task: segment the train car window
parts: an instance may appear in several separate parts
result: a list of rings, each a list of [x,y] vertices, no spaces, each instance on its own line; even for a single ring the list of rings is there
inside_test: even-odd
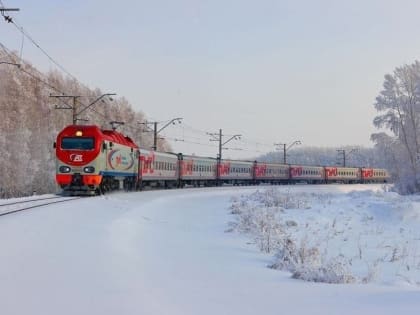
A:
[[[71,137],[64,137],[61,142],[61,149],[66,150],[90,150],[94,149],[94,138]]]

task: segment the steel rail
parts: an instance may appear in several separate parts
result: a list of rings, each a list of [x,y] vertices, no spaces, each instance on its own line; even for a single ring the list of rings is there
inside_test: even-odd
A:
[[[14,205],[24,203],[34,202],[39,201],[53,199],[62,198],[62,196],[55,196],[51,197],[41,198],[36,199],[32,199],[20,201],[12,202],[8,203],[0,204],[0,207]]]
[[[27,207],[18,209],[14,209],[9,211],[2,212],[1,211],[0,216],[3,216],[31,209],[39,207],[41,207],[53,204],[60,203],[79,199],[82,197],[76,197],[74,198],[67,198],[63,200],[54,201],[46,203],[44,203]],[[53,199],[51,198],[44,198],[47,199]],[[43,200],[45,199],[41,199],[39,200]],[[31,200],[34,201],[36,200]]]

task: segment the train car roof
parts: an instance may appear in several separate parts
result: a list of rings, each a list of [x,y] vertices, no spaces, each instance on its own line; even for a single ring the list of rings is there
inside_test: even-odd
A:
[[[62,130],[59,135],[63,137],[70,136],[77,136],[76,133],[81,131],[82,135],[84,133],[88,133],[109,141],[116,143],[134,148],[139,148],[130,137],[126,136],[119,132],[114,130],[102,130],[99,126],[95,125],[69,125]]]

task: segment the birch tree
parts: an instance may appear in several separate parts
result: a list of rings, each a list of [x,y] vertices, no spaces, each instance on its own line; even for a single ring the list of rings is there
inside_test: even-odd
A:
[[[383,85],[383,89],[377,97],[374,105],[379,114],[375,117],[373,122],[376,128],[383,130],[371,136],[371,138],[387,155],[390,165],[391,170],[398,178],[397,184],[401,191],[405,193],[410,193],[420,191],[419,168],[418,162],[420,155],[419,144],[420,128],[420,63],[416,60],[413,64],[397,67],[392,74],[385,75],[385,79]]]

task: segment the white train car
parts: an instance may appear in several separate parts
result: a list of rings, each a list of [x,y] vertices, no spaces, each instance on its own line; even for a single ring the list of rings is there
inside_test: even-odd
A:
[[[367,168],[362,168],[361,171],[361,181],[365,183],[386,183],[389,179],[390,177],[388,173],[385,169]]]
[[[196,187],[203,186],[210,186],[216,184],[217,172],[217,160],[213,158],[208,158],[195,156],[179,155],[180,173],[180,180],[181,186],[188,185],[192,185]]]
[[[295,165],[291,165],[290,168],[290,181],[294,183],[299,182],[305,182],[309,184],[321,183],[325,181],[325,174],[324,167],[316,166]]]
[[[226,160],[222,160],[219,165],[219,171],[218,169],[220,183],[224,183],[228,184],[239,185],[249,184],[253,182],[254,162],[244,161]]]
[[[361,169],[359,168],[343,167],[325,167],[325,178],[327,183],[335,182],[348,183],[357,183],[361,181]]]
[[[265,163],[255,162],[254,167],[254,179],[256,184],[263,183],[273,183],[271,184],[287,183],[289,179],[289,165],[283,164]]]
[[[172,153],[166,153],[141,149],[140,150],[140,154],[139,183],[140,187],[151,186],[164,187],[166,188],[178,186],[179,169],[178,156]]]

